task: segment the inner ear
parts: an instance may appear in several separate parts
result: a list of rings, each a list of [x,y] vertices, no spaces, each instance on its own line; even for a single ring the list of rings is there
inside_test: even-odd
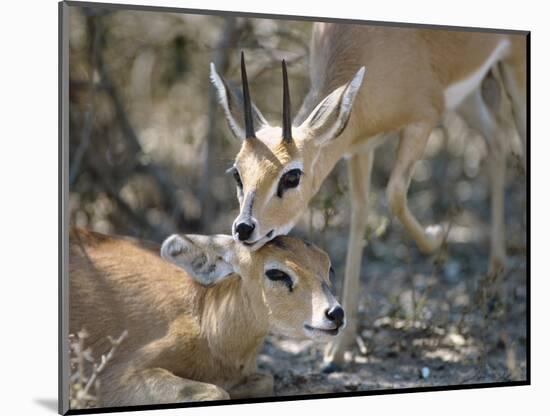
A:
[[[192,235],[172,235],[165,240],[161,247],[161,256],[166,260],[185,270],[189,276],[203,286],[212,286],[235,272],[233,265],[233,261],[235,257],[233,254],[234,240],[231,236],[221,235],[208,236]]]
[[[309,131],[310,135],[315,138],[316,142],[321,145],[325,144],[339,136],[345,129],[349,120],[354,101],[364,78],[365,68],[362,66],[349,83],[338,88],[322,100],[314,109],[299,128]]]
[[[244,116],[244,102],[241,90],[231,85],[220,75],[216,71],[215,65],[211,62],[210,67],[210,78],[215,88],[227,122],[230,129],[235,137],[239,139],[245,139]],[[252,111],[253,123],[257,131],[269,125],[265,118],[253,102],[252,105]]]

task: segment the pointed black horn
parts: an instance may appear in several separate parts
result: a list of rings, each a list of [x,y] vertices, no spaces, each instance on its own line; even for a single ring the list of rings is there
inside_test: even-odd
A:
[[[282,64],[283,82],[283,112],[282,129],[282,133],[283,141],[288,143],[292,142],[292,134],[291,127],[292,129],[291,114],[291,107],[289,90],[287,70],[286,62],[283,58]]]
[[[255,132],[253,123],[252,110],[252,105],[251,103],[245,64],[244,52],[241,52],[241,67],[242,83],[244,106],[244,111],[245,133],[245,138],[255,138]]]

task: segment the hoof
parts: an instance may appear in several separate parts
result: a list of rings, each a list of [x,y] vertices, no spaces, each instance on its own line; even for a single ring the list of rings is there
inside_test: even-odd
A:
[[[506,257],[504,256],[499,256],[491,255],[489,262],[489,266],[488,273],[490,277],[495,278],[496,278],[502,275],[506,270]]]
[[[341,366],[333,362],[329,362],[329,363],[324,364],[322,368],[321,367],[321,372],[325,374],[330,374],[336,372],[338,372],[342,370]]]
[[[419,245],[420,250],[426,254],[430,254],[434,252],[440,248],[444,242],[445,234],[443,227],[440,225],[432,225],[425,228],[425,241],[420,244]]]

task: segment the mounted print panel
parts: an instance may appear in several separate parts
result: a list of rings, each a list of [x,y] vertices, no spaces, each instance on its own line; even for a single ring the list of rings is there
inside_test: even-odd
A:
[[[529,68],[529,32],[236,13],[63,1],[60,5],[60,170],[62,197],[60,296],[60,413],[68,414],[305,399],[529,384]]]

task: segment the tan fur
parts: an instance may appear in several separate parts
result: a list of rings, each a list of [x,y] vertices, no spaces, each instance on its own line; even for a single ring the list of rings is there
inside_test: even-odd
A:
[[[207,288],[197,283],[189,274],[159,257],[159,245],[142,241],[110,236],[73,228],[70,233],[69,304],[70,332],[75,333],[85,328],[90,335],[87,342],[96,356],[109,350],[108,336],[116,337],[127,329],[128,335],[101,377],[100,406],[114,406],[178,402],[272,395],[272,376],[256,372],[256,356],[266,334],[271,330],[297,337],[306,337],[303,330],[304,322],[314,322],[314,315],[324,314],[324,310],[314,310],[313,303],[321,304],[328,298],[321,286],[328,281],[329,258],[325,253],[296,239],[282,238],[253,253],[236,245],[231,250],[233,261],[238,266],[240,275],[234,274]],[[291,294],[281,283],[268,281],[264,276],[264,264],[277,262],[293,272],[298,280]],[[195,236],[183,236],[191,241]]]
[[[281,144],[281,128],[263,126],[256,133],[257,139],[245,140],[235,162],[244,184],[243,195],[257,189],[252,215],[256,225],[252,240],[256,249],[268,240],[267,233],[274,229],[273,235],[288,233],[339,159],[348,155],[352,164],[371,163],[376,147],[394,132],[400,136],[394,167],[387,188],[388,202],[392,212],[400,221],[421,250],[428,253],[438,250],[443,240],[443,229],[439,226],[422,226],[408,208],[407,193],[415,163],[422,158],[429,135],[446,110],[459,111],[488,140],[493,222],[491,236],[490,273],[497,273],[505,263],[504,205],[503,200],[507,145],[500,120],[500,105],[486,102],[480,88],[484,76],[502,71],[501,81],[497,84],[512,101],[513,118],[525,146],[526,114],[526,45],[524,36],[457,31],[323,23],[315,23],[313,30],[310,61],[311,88],[294,122],[293,133],[294,143]],[[351,166],[350,171],[352,210],[343,303],[351,317],[346,331],[327,353],[330,360],[341,361],[346,347],[354,340],[356,299],[355,295],[362,255],[362,238],[366,225],[366,203],[370,177],[370,169]],[[324,98],[335,93],[344,98],[352,79],[361,82],[360,67],[367,68],[364,80],[356,95],[350,94],[353,108],[343,134],[327,139],[332,127],[343,117],[339,106],[325,118],[324,125],[312,128],[308,122]],[[264,170],[265,161],[281,153],[280,146],[288,148],[284,160],[302,161],[304,174],[299,186],[281,199],[266,191],[275,187],[285,167],[283,159]],[[485,94],[486,99],[500,94]]]

